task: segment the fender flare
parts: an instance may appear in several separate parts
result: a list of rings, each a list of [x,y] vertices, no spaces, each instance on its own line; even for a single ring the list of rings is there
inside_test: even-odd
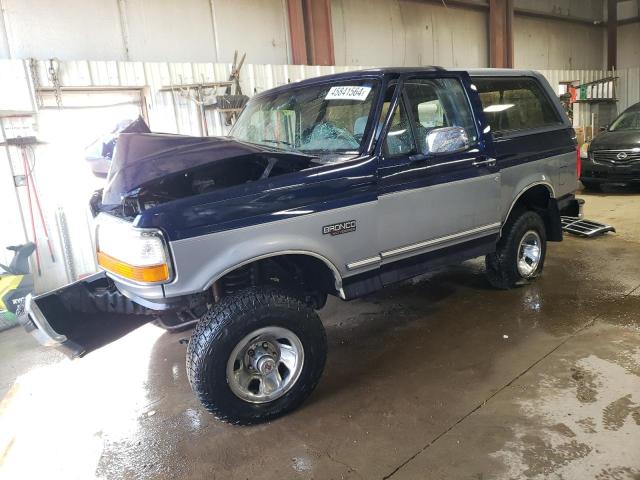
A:
[[[527,191],[536,186],[541,185],[545,186],[549,192],[550,198],[556,198],[555,190],[553,186],[550,182],[546,181],[535,181],[537,182],[530,183],[520,190],[518,194],[514,198],[506,214],[502,220],[502,224],[504,225],[509,217],[514,207],[518,201]]]

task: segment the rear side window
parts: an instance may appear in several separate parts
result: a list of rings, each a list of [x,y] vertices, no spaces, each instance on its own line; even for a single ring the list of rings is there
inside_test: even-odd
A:
[[[561,118],[543,89],[535,79],[527,77],[473,77],[473,82],[476,87],[480,97],[485,115],[494,135],[502,135],[523,130],[543,128],[562,124]]]

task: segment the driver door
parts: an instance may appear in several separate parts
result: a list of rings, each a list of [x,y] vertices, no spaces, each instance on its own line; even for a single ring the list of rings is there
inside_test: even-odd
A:
[[[438,249],[460,244],[463,250],[466,243],[471,247],[474,240],[487,236],[495,236],[500,228],[499,210],[500,176],[495,160],[485,153],[485,140],[481,133],[464,86],[464,77],[454,74],[446,75],[438,74],[404,78],[392,104],[393,109],[383,141],[378,173],[379,177],[378,226],[382,263],[386,264]],[[427,152],[427,135],[440,127],[464,127],[468,140],[466,146],[455,151],[431,153]]]

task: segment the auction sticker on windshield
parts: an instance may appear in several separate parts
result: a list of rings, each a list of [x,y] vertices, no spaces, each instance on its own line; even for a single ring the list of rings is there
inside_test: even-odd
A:
[[[331,87],[324,100],[353,100],[364,101],[367,97],[372,87],[360,86],[335,86]]]

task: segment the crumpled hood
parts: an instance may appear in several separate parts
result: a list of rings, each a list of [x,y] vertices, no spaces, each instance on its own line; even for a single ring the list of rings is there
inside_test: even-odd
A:
[[[125,194],[150,181],[220,160],[268,152],[274,155],[274,151],[266,147],[241,142],[229,137],[196,137],[166,134],[121,133],[119,137],[103,193],[102,201],[103,205],[119,205]]]
[[[596,136],[590,144],[590,150],[610,150],[625,149],[640,148],[640,130],[621,130],[619,131],[606,131]]]

